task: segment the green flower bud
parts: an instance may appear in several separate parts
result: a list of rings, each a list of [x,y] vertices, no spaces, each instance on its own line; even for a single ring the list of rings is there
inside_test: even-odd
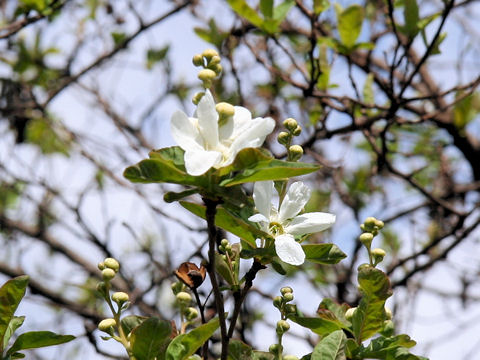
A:
[[[195,67],[196,66],[203,66],[204,64],[203,56],[201,54],[197,54],[193,56],[192,61]]]
[[[368,269],[372,267],[370,264],[366,263],[359,265],[357,269],[357,271],[360,271]]]
[[[292,161],[296,161],[300,159],[302,157],[303,153],[303,148],[299,145],[293,145],[289,147],[288,151],[290,155],[290,157]]]
[[[189,321],[193,320],[198,317],[199,314],[197,309],[193,307],[190,307],[186,309],[185,314],[186,319]]]
[[[176,295],[183,290],[184,286],[181,282],[174,282],[176,283],[172,283],[171,288],[174,295]]]
[[[191,302],[192,300],[192,298],[190,294],[186,292],[182,291],[176,295],[176,297],[177,301],[182,304],[187,304]]]
[[[226,247],[225,245],[225,252],[229,254],[229,256],[232,252],[232,247],[229,243]]]
[[[355,312],[357,308],[356,307],[352,307],[347,310],[345,314],[345,318],[349,321],[351,321],[353,317],[354,313]]]
[[[207,82],[212,80],[216,78],[217,74],[213,70],[209,69],[202,69],[198,74],[198,78],[202,81]]]
[[[301,134],[302,130],[303,129],[299,126],[297,126],[293,132],[292,130],[292,134],[295,136],[299,136]]]
[[[285,355],[281,358],[283,358],[283,360],[298,360],[300,359],[296,356],[292,355]]]
[[[283,302],[283,298],[280,296],[276,296],[273,300],[273,305],[279,309],[280,309]]]
[[[384,226],[384,222],[380,220],[377,219],[375,222],[375,226],[379,229],[382,229]]]
[[[284,127],[291,132],[292,132],[297,128],[298,124],[296,120],[292,118],[287,118],[283,123]]]
[[[106,268],[109,268],[117,272],[119,271],[120,265],[118,261],[116,259],[112,258],[106,258],[103,263]]]
[[[295,314],[297,313],[297,309],[296,305],[292,304],[286,304],[284,308],[286,314]]]
[[[293,300],[294,298],[293,294],[291,293],[286,293],[283,297],[285,302],[289,302]]]
[[[291,287],[287,286],[286,287],[282,287],[280,290],[281,294],[284,295],[288,293],[293,293],[293,289]]]
[[[218,52],[215,50],[210,48],[203,51],[202,56],[206,58],[209,62],[214,56],[219,56]]]
[[[359,238],[360,242],[368,248],[370,248],[374,235],[370,233],[362,233]]]
[[[286,332],[290,329],[290,326],[288,322],[284,320],[279,320],[277,323],[276,330],[277,334],[282,334]]]
[[[280,132],[278,135],[277,140],[280,144],[285,145],[287,145],[290,140],[291,136],[288,132]]]
[[[372,217],[367,217],[364,222],[365,227],[368,229],[373,229],[377,220],[376,218]]]
[[[215,65],[220,64],[221,60],[220,56],[216,55],[214,55],[213,57],[212,55],[211,61],[210,59],[209,65]]]
[[[227,247],[225,246],[229,245],[229,241],[226,239],[222,239],[220,245],[224,247]]]
[[[272,344],[269,348],[269,352],[273,354],[277,354],[283,352],[283,346],[279,344]]]
[[[113,327],[117,326],[116,325],[116,321],[112,318],[108,318],[103,320],[98,324],[98,328],[99,330],[110,334],[113,333]]]
[[[198,92],[193,96],[192,101],[194,105],[198,105],[198,103],[199,103],[201,99],[205,94],[204,92]]]
[[[112,296],[112,300],[118,304],[120,305],[128,301],[129,301],[129,296],[127,293],[123,292],[115,292]]]
[[[226,118],[233,116],[235,112],[235,110],[234,106],[228,103],[224,102],[219,102],[221,103],[216,104],[216,110],[218,113],[220,117],[228,117]]]
[[[387,307],[385,307],[385,311],[387,320],[392,320],[393,316],[391,309]]]
[[[217,76],[221,74],[223,70],[223,68],[221,64],[217,64],[212,66],[209,68],[215,72]]]
[[[103,280],[107,281],[112,280],[115,276],[116,274],[114,270],[110,268],[104,268],[106,269],[102,270],[102,276]]]
[[[105,266],[104,262],[99,262],[97,266],[99,270],[103,270],[105,267]]]
[[[386,255],[386,251],[380,248],[376,248],[371,251],[371,254],[374,260],[374,263],[377,264],[381,262],[384,258]]]

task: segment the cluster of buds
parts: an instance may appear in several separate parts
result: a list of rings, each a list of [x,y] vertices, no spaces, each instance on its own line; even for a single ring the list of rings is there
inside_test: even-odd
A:
[[[303,153],[303,148],[299,145],[292,145],[292,140],[294,136],[300,136],[302,129],[296,120],[292,118],[287,118],[289,119],[284,120],[283,124],[287,131],[283,131],[279,133],[277,138],[278,142],[286,147],[288,154],[288,161],[298,161],[302,157]]]
[[[386,255],[386,251],[380,248],[371,249],[372,242],[374,238],[384,226],[384,222],[373,217],[367,217],[363,224],[359,225],[363,232],[360,236],[359,240],[367,249],[369,253],[370,261],[371,265],[375,266],[381,262]]]
[[[292,288],[288,286],[281,288],[280,292],[282,296],[276,296],[273,300],[273,305],[278,308],[282,316],[286,318],[290,315],[294,315],[297,314],[297,307],[293,304],[289,304],[289,302],[293,301],[294,297]]]
[[[204,68],[198,72],[198,77],[202,82],[205,89],[210,88],[214,79],[218,77],[222,73],[221,59],[217,51],[213,49],[206,49],[202,54],[198,54],[194,55],[192,61],[194,65],[198,67]],[[203,93],[197,93],[193,99],[194,104],[198,104],[198,103],[203,95]]]
[[[181,316],[189,322],[195,320],[199,315],[199,311],[195,308],[190,306],[193,299],[186,286],[181,282],[174,282],[171,287],[172,291],[175,296],[175,300],[178,307],[179,307]],[[186,325],[182,326],[182,330]]]

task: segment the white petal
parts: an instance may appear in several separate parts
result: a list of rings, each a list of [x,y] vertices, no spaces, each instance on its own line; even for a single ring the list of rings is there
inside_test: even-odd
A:
[[[208,89],[205,94],[200,101],[198,105],[196,113],[198,118],[198,125],[201,135],[205,141],[211,148],[215,148],[217,146],[219,138],[218,135],[218,114],[215,107],[215,103],[212,95]]]
[[[287,232],[294,235],[298,235],[309,234],[319,232],[327,229],[332,226],[335,222],[336,217],[334,214],[318,212],[311,213],[307,213],[297,216],[283,229]]]
[[[267,219],[270,219],[270,214],[272,206],[271,202],[274,185],[273,181],[262,181],[254,183],[254,190],[253,195],[255,206],[260,213]]]
[[[235,109],[235,113],[233,118],[234,122],[233,136],[235,137],[242,133],[250,124],[252,120],[251,113],[248,109],[239,106],[235,106],[234,109]]]
[[[229,163],[233,162],[236,155],[239,151],[245,148],[252,147],[258,147],[262,145],[264,141],[266,136],[272,132],[275,126],[275,121],[270,118],[258,118],[249,122],[249,126],[244,129],[244,131],[240,132],[233,142],[230,147],[230,151],[228,157],[230,162]]]
[[[179,146],[186,151],[195,151],[202,148],[202,140],[199,132],[197,128],[194,123],[195,119],[188,118],[186,114],[181,111],[176,111],[173,115],[171,119],[171,130],[172,136]]]
[[[301,182],[295,182],[290,186],[284,199],[279,210],[279,221],[283,222],[288,219],[295,217],[303,208],[308,201],[310,197],[310,189],[305,185]]]
[[[196,151],[187,151],[184,157],[186,170],[188,174],[195,176],[202,175],[213,166],[218,163],[221,159],[221,153],[214,151],[204,151],[204,149]]]
[[[248,218],[248,221],[258,223],[264,222],[267,223],[269,222],[269,218],[268,220],[263,214],[254,214]]]
[[[284,234],[276,237],[275,240],[275,249],[278,256],[281,260],[289,264],[294,265],[300,265],[304,263],[305,258],[305,254],[300,244],[295,241],[294,237],[289,234]]]

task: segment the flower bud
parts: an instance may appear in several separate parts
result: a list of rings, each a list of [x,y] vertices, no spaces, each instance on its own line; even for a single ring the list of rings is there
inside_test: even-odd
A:
[[[235,110],[234,106],[228,103],[224,102],[219,102],[221,103],[216,104],[216,111],[219,113],[220,117],[230,117],[234,115],[235,111]]]
[[[114,270],[110,268],[104,268],[106,269],[102,270],[102,276],[103,280],[107,281],[112,280],[115,276],[116,274]]]
[[[99,262],[97,266],[99,270],[103,270],[105,267],[105,266],[104,262]]]
[[[370,233],[362,233],[359,238],[360,242],[368,248],[370,248],[374,235]]]
[[[183,290],[184,286],[181,282],[175,282],[171,284],[171,288],[174,295],[176,295]]]
[[[222,239],[220,243],[221,246],[226,247],[228,244],[229,246],[229,241],[226,239]]]
[[[205,94],[204,92],[198,92],[193,96],[192,101],[194,105],[198,105],[198,103],[199,103],[201,99]]]
[[[357,269],[358,272],[359,270],[359,272],[370,268],[372,267],[371,265],[367,263],[362,263],[364,264],[359,265]]]
[[[278,135],[277,140],[280,144],[285,145],[287,145],[290,140],[291,135],[287,132],[280,132]]]
[[[115,292],[112,296],[112,300],[118,304],[120,305],[128,301],[129,301],[129,296],[127,293],[123,292]]]
[[[299,145],[292,145],[291,147],[290,145],[288,152],[289,150],[290,157],[292,161],[296,161],[300,159],[302,157],[303,153],[303,148]]]
[[[216,55],[214,55],[213,57],[212,55],[211,61],[210,59],[209,65],[215,65],[220,64],[221,60],[220,56]]]
[[[277,334],[282,334],[286,332],[290,329],[290,326],[288,322],[284,320],[279,320],[277,323],[276,330]]]
[[[293,132],[296,128],[298,125],[297,121],[295,119],[291,118],[287,118],[283,123],[284,127],[291,132]]]
[[[106,258],[103,263],[106,268],[109,268],[117,272],[119,271],[120,265],[118,261],[116,259],[112,258]]]
[[[214,56],[219,56],[218,52],[215,50],[210,48],[203,51],[202,56],[206,58],[209,62]]]
[[[352,307],[348,309],[345,314],[345,318],[349,321],[351,321],[353,317],[354,313],[355,312],[357,308],[356,307]]]
[[[215,64],[217,65],[210,66],[211,70],[213,70],[216,74],[217,76],[220,75],[223,70],[223,68],[221,64]]]
[[[293,293],[293,289],[291,287],[287,286],[286,287],[282,287],[280,290],[281,294],[284,295],[288,293]]]
[[[116,321],[112,318],[108,318],[103,320],[98,324],[98,329],[101,331],[111,334],[113,329],[116,325]]]
[[[297,314],[297,309],[296,305],[292,304],[286,304],[284,308],[285,312],[287,315],[292,314]]]
[[[297,126],[293,132],[292,130],[292,134],[295,136],[299,136],[301,134],[302,128],[299,126]]]
[[[190,307],[186,309],[185,314],[186,319],[189,321],[193,320],[198,317],[199,314],[197,309],[193,307]]]
[[[376,219],[375,224],[375,225],[378,229],[382,229],[384,226],[384,222],[380,220]]]
[[[272,344],[269,348],[269,352],[273,354],[277,354],[283,352],[283,346],[279,344]]]
[[[212,80],[216,78],[217,75],[216,72],[210,69],[202,69],[198,74],[198,78],[202,81],[207,82]]]
[[[371,229],[373,229],[377,220],[373,217],[367,217],[364,222],[365,227],[370,230]]]
[[[186,292],[182,291],[183,292],[179,292],[176,296],[177,301],[182,304],[187,304],[191,302],[192,300],[192,298],[190,294]]]
[[[387,321],[388,320],[392,320],[393,316],[391,309],[387,307],[385,307],[385,312]]]
[[[386,251],[380,248],[376,248],[371,251],[371,254],[374,260],[374,263],[377,264],[381,262],[384,258],[386,255]]]
[[[201,54],[197,54],[193,56],[192,61],[195,67],[196,66],[203,66],[204,64],[203,56]]]
[[[286,293],[283,297],[283,298],[285,302],[289,302],[293,300],[294,298],[294,297],[293,293]]]
[[[280,296],[276,296],[273,300],[273,305],[279,309],[280,309],[283,302],[283,298]]]

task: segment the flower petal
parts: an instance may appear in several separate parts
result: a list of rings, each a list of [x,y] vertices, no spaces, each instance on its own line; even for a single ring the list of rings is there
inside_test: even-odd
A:
[[[213,166],[219,162],[220,162],[222,156],[221,153],[214,151],[205,151],[203,149],[195,151],[187,151],[184,157],[186,170],[188,174],[195,176],[202,175]]]
[[[287,233],[294,235],[301,235],[314,233],[322,231],[327,229],[335,223],[336,217],[334,214],[319,212],[313,212],[311,213],[306,213],[298,216],[293,219],[284,229]]]
[[[305,254],[300,244],[296,242],[293,236],[289,234],[284,234],[276,237],[275,240],[275,249],[278,256],[281,260],[289,264],[294,265],[300,265],[304,263],[305,258]]]
[[[177,143],[183,150],[188,151],[195,151],[202,148],[203,141],[197,128],[195,125],[196,119],[188,118],[186,114],[181,111],[176,111],[173,115],[171,119],[171,130],[172,136]]]
[[[261,223],[263,222],[267,223],[270,221],[262,214],[254,214],[248,218],[248,221],[257,223]]]
[[[286,220],[295,217],[303,208],[308,201],[310,197],[310,189],[305,185],[301,182],[296,182],[291,184],[283,201],[280,207],[279,212],[279,220],[282,224]]]
[[[225,165],[232,163],[236,156],[239,151],[245,148],[252,147],[258,147],[262,145],[264,141],[266,136],[272,132],[275,126],[275,121],[271,118],[257,118],[257,119],[250,121],[248,127],[244,127],[243,131],[237,134],[237,137],[233,141],[231,145],[229,150],[228,161]]]
[[[218,145],[219,138],[218,133],[218,114],[215,107],[215,103],[212,95],[208,89],[205,94],[200,101],[198,105],[196,113],[198,118],[198,125],[200,133],[202,137],[206,143],[205,148],[209,147],[214,148]]]
[[[254,184],[254,189],[253,196],[256,209],[269,221],[272,206],[271,202],[274,185],[273,181],[261,181]]]

